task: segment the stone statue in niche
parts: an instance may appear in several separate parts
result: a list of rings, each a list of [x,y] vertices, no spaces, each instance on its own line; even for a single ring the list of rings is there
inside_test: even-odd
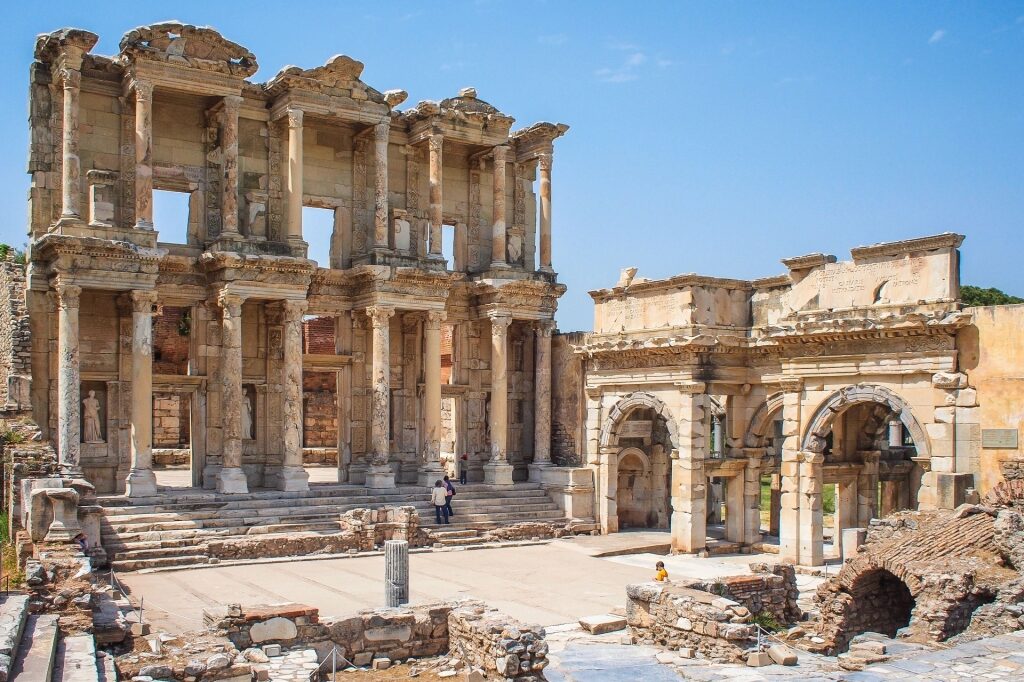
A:
[[[513,233],[508,235],[507,242],[507,255],[509,263],[515,265],[523,265],[523,240],[521,236]]]
[[[99,399],[97,399],[95,390],[89,390],[86,398],[82,401],[83,437],[83,442],[90,443],[100,443],[104,442],[102,437],[100,417],[100,409],[101,405]]]
[[[244,391],[242,401],[242,436],[243,440],[250,440],[254,439],[253,430],[253,409],[252,398],[249,392]]]

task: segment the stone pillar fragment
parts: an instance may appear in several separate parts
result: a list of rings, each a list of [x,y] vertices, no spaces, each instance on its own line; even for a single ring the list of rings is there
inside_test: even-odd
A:
[[[73,285],[57,284],[58,310],[58,458],[62,475],[72,478],[83,478],[83,473],[80,464],[81,426],[80,422],[81,396],[79,346],[79,314],[81,287]]]
[[[387,250],[389,246],[388,203],[388,145],[390,130],[390,122],[383,122],[374,125],[374,147],[375,169],[374,200],[374,250]]]
[[[135,179],[135,197],[136,229],[153,230],[153,183],[152,150],[153,141],[152,116],[153,84],[136,80],[134,84],[135,100],[135,150],[136,154]]]
[[[431,311],[427,313],[424,330],[425,358],[425,382],[424,399],[425,429],[423,463],[419,475],[419,481],[421,485],[429,486],[444,475],[440,460],[441,414],[441,324],[445,317],[444,311]]]
[[[132,317],[131,376],[130,445],[131,468],[126,481],[126,495],[130,497],[152,496],[157,492],[156,480],[152,467],[152,425],[153,421],[152,382],[152,318],[157,298],[156,292],[151,290],[131,291]]]
[[[222,171],[223,175],[221,205],[222,224],[221,235],[226,236],[234,236],[238,234],[238,143],[239,113],[243,100],[242,96],[230,95],[224,97],[223,119],[221,129]]]
[[[493,203],[492,226],[492,269],[500,269],[508,267],[506,252],[506,172],[508,146],[500,145],[493,148]]]
[[[537,323],[535,327],[535,359],[534,456],[533,462],[529,468],[530,481],[539,482],[543,479],[543,471],[551,465],[551,346],[554,324],[553,320],[545,320]]]
[[[539,211],[540,215],[539,224],[539,251],[540,259],[539,270],[545,272],[552,272],[551,239],[551,174],[553,157],[551,153],[544,153],[539,156]]]
[[[705,472],[705,461],[707,445],[707,437],[704,426],[704,410],[700,403],[704,385],[700,382],[687,382],[679,385],[680,390],[679,429],[679,450],[673,453],[671,490],[672,496],[671,542],[673,551],[689,553],[704,551],[706,545],[707,483]]]
[[[430,223],[429,246],[429,255],[433,257],[442,257],[443,203],[443,136],[439,134],[432,134],[429,138],[429,215]]]
[[[63,107],[62,166],[62,202],[61,221],[76,221],[81,219],[81,196],[80,183],[81,169],[79,153],[79,100],[81,80],[81,59],[78,58],[77,68],[67,65],[60,69],[60,76],[63,87]]]
[[[371,306],[365,310],[372,324],[372,363],[371,368],[372,380],[371,449],[371,462],[366,473],[366,487],[374,489],[395,488],[395,475],[389,464],[390,443],[390,319],[395,313],[394,308],[383,306]]]
[[[288,131],[288,158],[286,195],[287,209],[287,233],[289,242],[303,242],[302,220],[303,188],[303,111],[298,109],[287,109]]]
[[[513,481],[513,467],[507,460],[508,421],[507,417],[508,399],[507,357],[508,331],[513,319],[505,314],[490,315],[492,348],[491,351],[491,392],[490,417],[491,458],[484,466],[485,483],[499,485],[511,485]]]
[[[800,519],[799,534],[799,564],[807,566],[819,566],[824,564],[823,539],[822,483],[824,454],[815,452],[801,452],[799,464],[799,499],[800,503],[799,514]]]
[[[280,489],[284,491],[309,491],[308,475],[303,465],[303,421],[302,398],[303,369],[302,362],[302,319],[307,306],[305,301],[285,300],[283,304],[283,361],[282,366],[284,393],[283,425],[284,431],[284,442],[283,465],[280,480]]]
[[[402,540],[388,540],[384,542],[385,556],[385,606],[391,608],[397,608],[409,602],[409,568],[408,541]]]
[[[217,492],[232,494],[243,494],[248,492],[247,479],[242,467],[242,401],[246,399],[243,392],[242,377],[242,309],[243,297],[236,294],[223,292],[218,300],[222,310],[222,343],[221,378],[223,463],[217,482]]]
[[[897,448],[902,447],[903,441],[903,426],[902,422],[898,420],[889,422],[888,429],[888,444],[890,448]]]

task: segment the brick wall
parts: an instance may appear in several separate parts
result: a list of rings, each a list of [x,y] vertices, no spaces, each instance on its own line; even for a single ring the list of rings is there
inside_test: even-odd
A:
[[[153,319],[153,374],[184,375],[188,373],[189,352],[191,324],[191,312],[189,308],[166,306],[162,308],[162,314]]]
[[[29,384],[31,357],[29,328],[25,296],[25,266],[13,261],[13,251],[8,253],[7,259],[0,261],[0,407],[7,406],[14,409],[25,409],[29,407]]]
[[[303,320],[303,353],[308,354],[335,354],[335,319],[331,317],[316,317]]]
[[[303,421],[304,447],[313,448],[333,448],[337,446],[338,423],[337,418],[336,387],[336,375],[332,372],[308,372],[303,374]]]

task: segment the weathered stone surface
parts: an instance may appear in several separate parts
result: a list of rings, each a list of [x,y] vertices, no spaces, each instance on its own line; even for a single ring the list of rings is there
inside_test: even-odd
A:
[[[627,624],[625,617],[602,614],[601,615],[587,616],[579,619],[579,625],[592,634],[603,634],[625,628]]]
[[[250,629],[250,637],[253,642],[258,644],[272,640],[277,641],[290,640],[295,638],[298,631],[295,624],[292,620],[281,617],[277,617],[265,621],[253,624]]]

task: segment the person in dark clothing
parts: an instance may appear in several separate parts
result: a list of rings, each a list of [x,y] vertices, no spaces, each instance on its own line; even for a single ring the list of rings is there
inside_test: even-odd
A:
[[[467,485],[468,467],[468,454],[463,454],[460,459],[459,474],[460,485]]]
[[[454,515],[454,512],[451,506],[451,502],[456,493],[455,487],[448,475],[445,475],[443,479],[443,484],[446,491],[446,509],[449,517]]]
[[[435,509],[436,523],[442,525],[442,514],[444,518],[443,523],[447,524],[449,523],[447,507],[447,491],[440,479],[436,481],[431,493],[431,501]]]

